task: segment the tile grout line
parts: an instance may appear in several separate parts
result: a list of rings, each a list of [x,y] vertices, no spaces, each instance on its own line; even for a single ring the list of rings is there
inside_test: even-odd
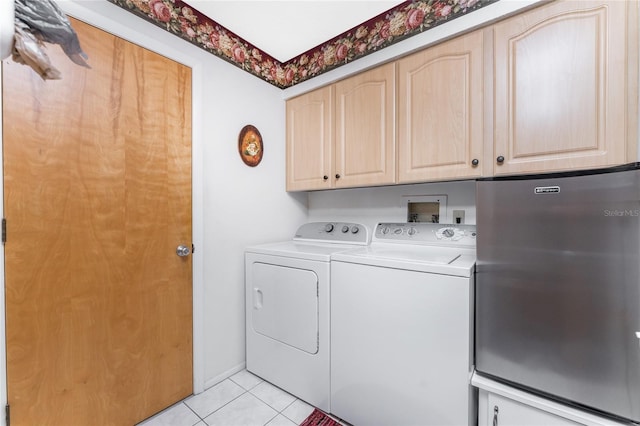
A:
[[[268,382],[261,378],[260,377],[261,381],[256,384],[249,389],[247,389],[239,383],[233,380],[232,376],[228,378],[228,379],[239,386],[245,390],[245,393],[250,393],[254,397],[274,410],[277,414],[263,425],[265,426],[279,415],[281,414],[282,416],[293,423],[298,423],[294,421],[296,420],[289,418],[286,414],[282,413],[299,399],[294,395],[292,395],[278,387]],[[281,390],[294,398],[295,399],[281,410],[277,410],[266,401],[265,401],[251,391],[256,388],[263,383],[267,383]],[[258,376],[253,375],[257,378]]]
[[[221,406],[212,412],[206,415],[204,418],[198,415],[201,419],[208,426],[208,424],[205,419],[205,418],[210,416],[220,410],[245,394],[249,392],[245,390],[239,385],[237,386],[239,386],[245,391]]]
[[[254,386],[249,390],[244,393],[249,393],[258,400],[266,405],[276,411],[276,415],[267,421],[263,426],[266,426],[270,422],[274,420],[279,415],[281,415],[288,420],[297,425],[299,425],[299,423],[287,416],[284,411],[291,406],[297,401],[303,401],[293,395],[264,380]],[[286,405],[282,410],[278,410],[267,402],[262,399],[257,395],[250,391],[256,388],[263,383],[267,383],[284,392],[293,397],[293,401]]]
[[[261,381],[249,389],[247,389],[239,383],[235,381],[230,377],[227,379],[231,381],[242,388],[245,392],[249,392],[252,388],[253,389],[262,383],[265,382],[262,378]]]
[[[190,406],[186,404],[185,400],[184,399],[181,403],[186,406],[188,410],[189,410],[193,413],[198,417],[199,421],[194,424],[193,426],[194,426],[201,421],[204,421],[204,419],[197,413],[192,409],[191,408]],[[205,423],[206,425],[206,422]]]
[[[294,400],[283,408],[283,409],[279,411],[277,410],[267,402],[263,400],[258,396],[249,391],[246,391],[249,393],[257,399],[271,408],[275,411],[276,411],[276,415],[264,424],[263,426],[265,426],[279,415],[281,415],[292,422],[293,423],[295,423],[295,421],[284,414],[283,411],[287,409],[288,408],[299,399],[293,395],[289,394],[290,395],[295,398],[294,399]],[[256,384],[256,386],[254,388],[258,386]],[[271,385],[274,386],[275,388],[275,385]],[[282,391],[285,392],[287,391]]]
[[[295,400],[288,404],[283,410],[279,411],[265,401],[264,401],[250,391],[245,388],[241,385],[233,380],[229,376],[228,380],[237,385],[241,388],[244,392],[240,394],[204,417],[202,417],[192,409],[184,401],[181,403],[185,404],[190,411],[194,412],[198,418],[208,426],[208,424],[204,418],[208,417],[212,415],[226,406],[230,404],[237,399],[248,393],[259,401],[263,403],[277,413],[262,426],[265,426],[279,415],[282,414],[286,418],[292,422],[294,421],[282,413],[285,409],[292,405],[298,398],[292,395]],[[263,381],[250,388],[253,389],[257,387],[257,386],[265,381]]]

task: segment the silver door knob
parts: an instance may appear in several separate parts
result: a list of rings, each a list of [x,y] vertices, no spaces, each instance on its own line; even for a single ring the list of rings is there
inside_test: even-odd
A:
[[[184,245],[179,245],[176,249],[176,254],[181,257],[185,257],[190,255],[191,253],[191,249],[188,247]]]

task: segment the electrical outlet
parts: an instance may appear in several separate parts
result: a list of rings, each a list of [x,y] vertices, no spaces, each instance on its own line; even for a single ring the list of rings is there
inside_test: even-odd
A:
[[[454,224],[464,224],[465,220],[465,211],[463,210],[453,210],[453,220]]]

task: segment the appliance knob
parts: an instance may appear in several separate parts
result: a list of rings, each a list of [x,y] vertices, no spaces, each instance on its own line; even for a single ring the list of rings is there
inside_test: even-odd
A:
[[[414,227],[412,227],[407,231],[408,235],[412,236],[416,234],[417,231],[416,230]]]
[[[505,158],[502,156],[498,156],[496,159],[497,163],[500,164],[504,163]]]
[[[474,167],[477,166],[478,166],[479,162],[479,160],[477,159],[473,159],[471,163],[473,167],[474,165]]]
[[[334,227],[334,225],[330,223],[328,224],[326,224],[324,230],[328,233],[333,231]]]
[[[454,236],[455,234],[454,230],[450,228],[446,228],[442,233],[445,237],[450,238]]]
[[[385,227],[381,229],[382,234],[386,235],[387,234],[390,232],[390,228],[387,226],[385,226]]]
[[[357,226],[353,226],[351,230],[352,234],[357,234],[359,231],[359,227]]]
[[[345,224],[342,228],[342,233],[347,233],[349,231],[349,227],[346,225]]]
[[[403,231],[402,228],[397,228],[394,230],[394,234],[398,235],[402,234]]]

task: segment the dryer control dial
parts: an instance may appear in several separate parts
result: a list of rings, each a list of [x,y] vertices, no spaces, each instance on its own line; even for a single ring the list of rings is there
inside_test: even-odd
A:
[[[465,231],[457,228],[446,227],[436,230],[436,237],[440,240],[448,240],[455,241],[459,240],[465,236]]]
[[[327,225],[326,223],[324,230],[328,233],[333,231],[334,227],[334,225],[330,223],[328,223]]]

